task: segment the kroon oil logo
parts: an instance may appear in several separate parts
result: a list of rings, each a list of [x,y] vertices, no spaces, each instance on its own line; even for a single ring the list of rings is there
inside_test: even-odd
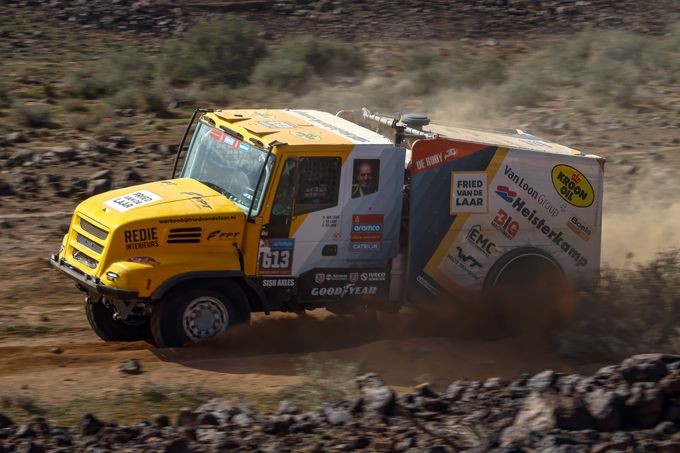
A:
[[[552,182],[555,189],[560,196],[566,201],[572,205],[578,207],[589,207],[594,202],[594,194],[593,187],[585,176],[578,170],[568,165],[560,164],[552,168]]]

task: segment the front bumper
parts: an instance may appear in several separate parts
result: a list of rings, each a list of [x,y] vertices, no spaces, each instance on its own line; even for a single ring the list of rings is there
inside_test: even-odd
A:
[[[126,301],[139,298],[137,291],[125,290],[104,285],[100,281],[98,277],[89,275],[72,266],[64,259],[58,257],[58,254],[53,254],[50,258],[50,264],[57,269],[76,281],[83,289],[89,293],[91,291],[99,295],[112,299]]]

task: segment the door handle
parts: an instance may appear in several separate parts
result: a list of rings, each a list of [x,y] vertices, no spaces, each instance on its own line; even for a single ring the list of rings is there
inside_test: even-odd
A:
[[[338,249],[337,244],[327,244],[329,245],[325,245],[322,249],[322,256],[335,256],[337,255],[337,251]]]

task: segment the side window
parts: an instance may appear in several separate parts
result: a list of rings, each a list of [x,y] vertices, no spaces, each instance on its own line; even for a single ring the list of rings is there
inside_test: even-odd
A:
[[[378,191],[380,172],[380,163],[379,159],[355,159],[353,167],[352,192],[352,198],[358,198],[363,196],[372,194]]]
[[[294,215],[299,215],[320,210],[329,208],[337,205],[338,199],[340,181],[341,161],[340,157],[310,157],[308,158],[300,158],[298,162],[298,174],[299,174],[294,207]]]

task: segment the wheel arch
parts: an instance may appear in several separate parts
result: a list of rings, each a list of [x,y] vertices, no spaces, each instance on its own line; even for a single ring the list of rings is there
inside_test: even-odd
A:
[[[245,293],[247,297],[251,312],[260,311],[264,311],[268,313],[269,309],[266,297],[262,291],[253,281],[249,279],[240,271],[196,271],[177,275],[165,281],[152,293],[150,298],[155,302],[159,301],[169,292],[176,289],[181,286],[189,285],[197,281],[208,280],[218,282],[222,280],[229,279],[237,283]]]

